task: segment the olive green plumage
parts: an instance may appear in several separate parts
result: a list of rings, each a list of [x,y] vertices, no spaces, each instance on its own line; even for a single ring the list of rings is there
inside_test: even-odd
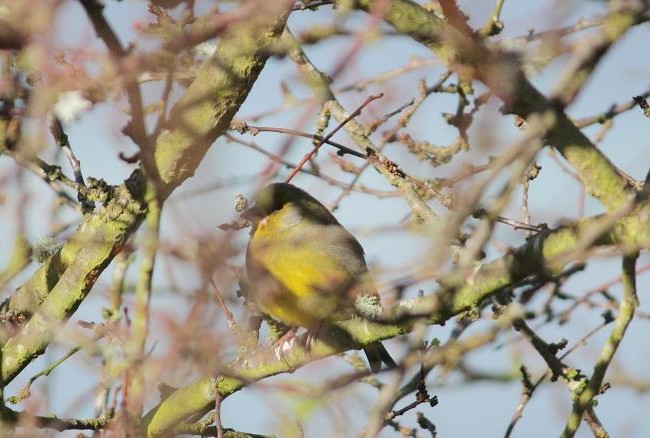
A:
[[[340,224],[324,205],[303,190],[286,183],[274,183],[263,188],[257,196],[255,205],[243,215],[254,223],[246,257],[247,272],[252,297],[262,312],[273,318],[291,326],[313,328],[324,322],[331,322],[350,318],[355,314],[354,299],[362,295],[377,296],[376,289],[366,266],[363,249],[356,239]],[[382,361],[392,367],[394,363],[381,344],[377,343],[365,349],[371,367],[375,372],[380,369]]]

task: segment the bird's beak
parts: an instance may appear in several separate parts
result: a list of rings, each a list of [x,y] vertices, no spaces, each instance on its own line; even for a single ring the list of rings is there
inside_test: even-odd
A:
[[[251,222],[256,223],[260,222],[263,218],[264,216],[260,210],[255,206],[252,207],[244,211],[241,215],[244,219],[248,220]]]

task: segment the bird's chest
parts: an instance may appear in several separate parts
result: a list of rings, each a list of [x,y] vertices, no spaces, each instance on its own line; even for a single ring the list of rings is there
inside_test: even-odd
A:
[[[351,315],[353,307],[349,292],[359,276],[359,269],[354,262],[346,261],[346,247],[333,236],[328,236],[328,229],[324,229],[305,232],[295,232],[281,238],[254,238],[249,249],[249,272],[253,273],[254,293],[255,299],[262,311],[290,325],[309,326],[318,321],[340,319]]]

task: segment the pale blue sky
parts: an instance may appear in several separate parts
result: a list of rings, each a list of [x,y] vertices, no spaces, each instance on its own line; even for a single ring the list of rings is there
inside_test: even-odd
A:
[[[218,139],[195,174],[170,200],[163,219],[163,239],[168,241],[220,235],[216,225],[233,219],[232,200],[238,191],[249,195],[252,184],[236,185],[196,196],[183,196],[220,180],[255,176],[267,162],[261,155]],[[306,436],[316,436],[331,427],[331,418],[323,408],[310,413],[309,404],[272,386],[279,381],[314,383],[347,369],[340,359],[331,359],[303,368],[293,375],[277,377],[229,397],[222,407],[223,425],[252,432],[281,434],[283,417],[294,418],[300,412]],[[426,257],[427,243],[421,236],[402,232],[371,232],[377,225],[394,225],[409,212],[404,202],[398,199],[378,200],[366,195],[352,195],[336,213],[341,222],[355,232],[364,247],[373,272],[380,281],[388,281]],[[460,388],[430,388],[437,395],[441,403],[435,408],[421,407],[443,437],[502,436],[519,399],[520,384],[477,384]],[[646,56],[650,27],[646,24],[632,31],[612,49],[568,113],[577,118],[599,113],[648,89],[650,59]],[[121,102],[99,105],[66,129],[85,173],[118,184],[132,169],[117,159],[117,152],[133,153],[136,147],[119,132],[126,119]],[[573,23],[580,18],[590,18],[605,12],[606,2],[534,0],[526,1],[506,0],[502,18],[506,27],[500,39],[524,34],[531,28],[542,30]],[[543,168],[540,178],[531,183],[533,222],[548,222],[552,227],[577,216],[578,189],[570,178],[551,160],[545,151],[537,159]],[[615,125],[602,144],[602,149],[623,171],[642,179],[650,165],[650,122],[637,110],[616,118]],[[61,416],[93,414],[88,398],[96,377],[96,360],[82,354],[50,376],[52,410]],[[335,84],[334,88],[405,64],[413,56],[432,58],[430,52],[407,38],[394,37],[368,44]],[[650,427],[650,397],[614,387],[600,400],[597,412],[612,436],[642,437]],[[538,390],[515,431],[514,437],[542,437],[559,435],[571,404],[565,385],[559,382]],[[255,114],[281,103],[280,80],[298,95],[306,95],[293,66],[285,60],[270,60],[237,117]],[[430,83],[436,80],[443,66],[435,64],[363,93],[341,96],[342,103],[351,111],[370,93],[383,90],[387,97],[371,105],[365,114],[377,116],[396,108],[417,94],[417,80],[424,78]],[[445,124],[439,113],[454,111],[455,101],[451,96],[432,96],[412,122],[409,134],[441,145],[453,142],[456,133]],[[650,351],[646,347],[648,321],[635,320],[620,350],[616,365],[636,376],[650,380]],[[376,391],[357,384],[343,396],[335,395],[325,403],[350,431],[358,429],[376,397]],[[104,48],[96,41],[80,6],[69,0],[57,20],[59,43],[67,47]],[[521,342],[511,349],[489,349],[471,354],[470,365],[500,372],[517,366],[520,359],[538,373],[544,363]],[[107,2],[106,15],[125,42],[137,37],[137,25],[150,20],[144,1]],[[564,290],[576,295],[618,275],[618,260],[603,259],[590,264],[587,270],[571,280]],[[599,311],[577,312],[570,326],[546,325],[539,334],[551,342],[566,336],[571,344],[599,323]],[[24,180],[42,202],[30,212],[27,222],[28,237],[35,239],[46,234],[48,196],[41,182],[26,174]],[[328,73],[351,44],[350,38],[336,38],[305,50],[317,66]],[[482,112],[498,141],[492,154],[507,146],[519,136],[509,117],[498,117],[496,102]],[[429,179],[447,172],[415,162],[400,145],[390,145],[386,153],[411,173]],[[567,361],[587,373],[609,331],[608,327]],[[326,6],[320,12],[296,12],[288,22],[295,33],[313,24],[334,22],[336,14]],[[72,320],[99,320],[108,277],[104,274],[97,291],[81,307]],[[161,292],[154,297],[155,311],[184,319],[187,301],[176,295]],[[326,202],[332,202],[340,192],[308,176],[299,176],[293,181]],[[475,26],[484,23],[494,5],[492,1],[459,1]],[[563,64],[557,62],[533,80],[539,88],[547,92],[557,80]],[[268,117],[257,124],[293,127],[303,113],[297,110]],[[0,220],[0,261],[6,260],[10,233],[16,228],[11,217]],[[184,266],[174,271],[187,292],[199,284],[192,268]],[[287,138],[277,134],[261,134],[251,139],[273,152]],[[497,237],[513,247],[524,242],[523,234],[498,225]],[[371,169],[362,178],[363,184],[387,191],[391,186]],[[28,368],[7,392],[12,395],[44,362],[40,360]],[[362,29],[369,19],[360,13],[344,21],[348,29]],[[639,278],[641,309],[650,310],[645,300],[650,282],[647,275]],[[169,279],[160,263],[154,280],[158,290],[165,290]],[[310,147],[307,141],[296,140],[290,158],[298,159]],[[455,166],[485,155],[486,151],[475,151],[457,158]],[[444,341],[451,327],[431,327],[430,334]],[[587,214],[601,211],[598,202],[587,200]],[[507,211],[509,216],[520,220],[518,201]],[[14,167],[5,157],[0,162],[2,175]],[[152,84],[144,92],[150,98],[161,89]],[[242,230],[235,239],[241,245],[245,244],[247,233]],[[402,349],[398,340],[387,344],[394,353]],[[416,426],[410,413],[401,420],[408,426]],[[323,170],[335,174],[322,153]],[[164,339],[157,339],[159,352],[165,349]],[[440,205],[432,204],[437,213],[447,214]],[[578,436],[591,436],[584,426]],[[438,373],[432,373],[430,383],[436,384]],[[63,350],[56,348],[51,357],[57,357]],[[650,262],[645,254],[638,265]],[[312,120],[303,129],[312,130]],[[389,430],[381,436],[395,436]],[[51,156],[52,147],[42,155]],[[17,200],[8,198],[8,207]],[[336,136],[346,143],[346,135]],[[361,162],[348,156],[357,166]],[[480,322],[473,330],[486,326]]]

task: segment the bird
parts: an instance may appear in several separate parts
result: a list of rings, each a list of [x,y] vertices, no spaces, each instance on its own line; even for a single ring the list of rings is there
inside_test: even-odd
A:
[[[349,319],[358,313],[355,307],[356,300],[369,298],[380,307],[379,296],[366,264],[363,248],[356,238],[345,229],[322,203],[305,191],[289,183],[271,183],[260,190],[253,206],[241,215],[253,224],[246,253],[246,268],[250,296],[261,312],[271,318],[293,328],[303,327],[316,334],[322,324]],[[381,371],[382,363],[391,368],[397,365],[380,341],[364,348],[371,370],[375,372]]]

